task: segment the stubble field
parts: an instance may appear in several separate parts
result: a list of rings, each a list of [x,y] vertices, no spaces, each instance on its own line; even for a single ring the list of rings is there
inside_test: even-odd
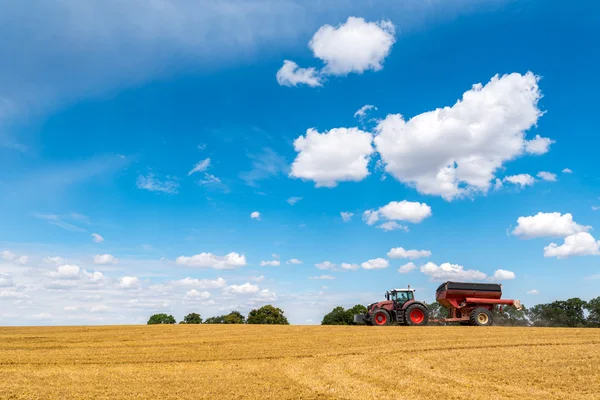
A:
[[[370,327],[176,325],[172,326],[139,326],[0,328],[0,399],[370,399],[600,399],[600,329],[574,329],[446,327]]]

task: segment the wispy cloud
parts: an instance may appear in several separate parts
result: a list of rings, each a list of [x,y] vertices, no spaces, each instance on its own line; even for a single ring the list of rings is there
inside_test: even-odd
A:
[[[86,230],[70,222],[65,221],[65,219],[73,219],[78,220],[78,218],[73,218],[73,215],[79,216],[80,214],[71,214],[64,216],[53,214],[45,214],[34,212],[36,213],[32,213],[32,216],[39,219],[47,221],[48,223],[69,231],[80,232],[85,232]]]
[[[285,158],[278,154],[270,148],[264,148],[262,152],[258,154],[249,154],[248,156],[252,161],[252,166],[251,170],[240,173],[240,178],[246,182],[249,186],[256,186],[256,182],[277,176],[286,174],[289,169],[289,166]]]
[[[138,188],[150,191],[162,192],[170,194],[178,194],[179,184],[175,178],[170,176],[166,176],[165,179],[159,179],[154,172],[150,172],[145,175],[139,175],[136,184]]]

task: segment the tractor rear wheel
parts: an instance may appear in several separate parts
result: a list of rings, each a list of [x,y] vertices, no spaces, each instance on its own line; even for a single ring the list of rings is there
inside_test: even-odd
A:
[[[385,310],[383,309],[379,309],[374,312],[372,317],[373,325],[378,326],[383,326],[388,325],[391,323],[391,319],[389,313]]]
[[[480,307],[474,309],[471,313],[470,318],[471,324],[475,326],[491,326],[493,322],[493,318],[491,312],[485,308]]]
[[[428,324],[428,310],[423,305],[419,304],[413,304],[406,309],[405,314],[405,320],[407,325],[412,326],[420,326]]]

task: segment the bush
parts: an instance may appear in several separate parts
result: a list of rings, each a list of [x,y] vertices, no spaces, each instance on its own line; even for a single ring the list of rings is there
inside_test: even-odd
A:
[[[367,308],[362,305],[355,305],[355,306],[347,310],[340,306],[336,307],[329,313],[323,317],[321,324],[324,325],[357,325],[354,322],[354,314],[363,314],[367,312]]]
[[[202,319],[200,314],[196,313],[190,313],[184,317],[184,320],[180,323],[185,324],[202,324]]]
[[[168,315],[163,313],[161,314],[156,314],[152,315],[148,321],[147,325],[160,324],[175,324],[176,322],[175,318],[171,315]]]
[[[266,305],[258,309],[253,309],[249,314],[247,320],[247,324],[275,324],[290,325],[282,310],[271,305]]]

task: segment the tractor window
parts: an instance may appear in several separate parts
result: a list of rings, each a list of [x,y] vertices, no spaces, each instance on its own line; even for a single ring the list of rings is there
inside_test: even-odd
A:
[[[414,298],[414,292],[410,291],[412,292],[408,292],[407,295],[407,299],[409,300],[413,300]]]
[[[402,303],[406,302],[408,300],[407,293],[405,292],[396,292],[395,295],[396,298],[395,299],[397,302]]]

